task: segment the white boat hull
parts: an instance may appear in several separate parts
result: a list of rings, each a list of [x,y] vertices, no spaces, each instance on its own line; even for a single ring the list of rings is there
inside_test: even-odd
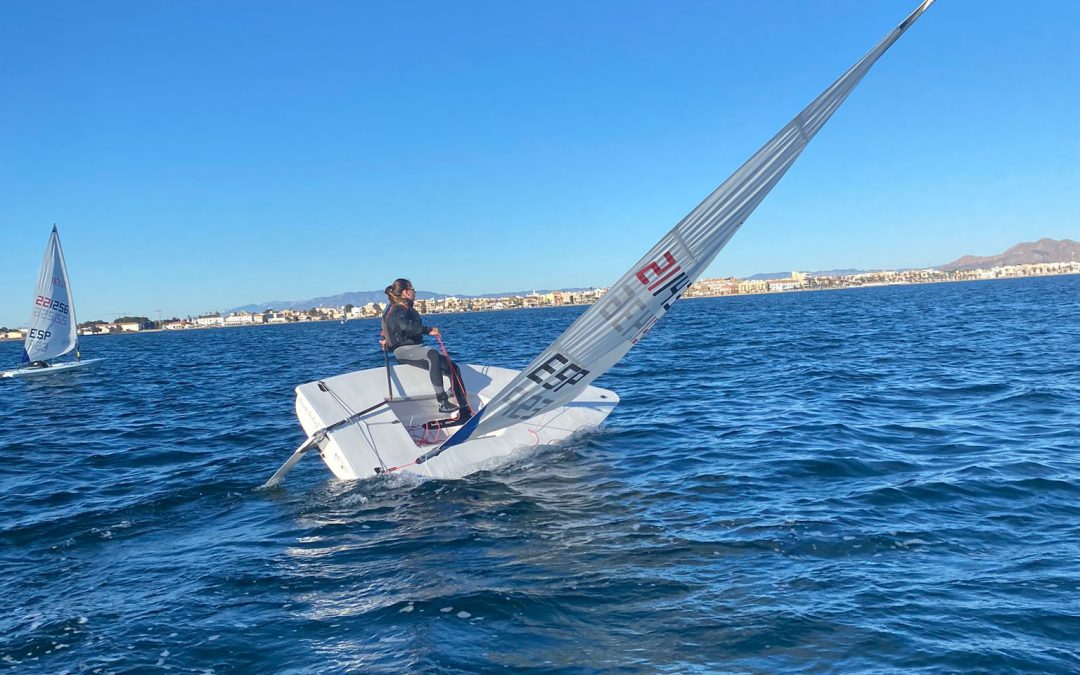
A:
[[[0,372],[0,378],[33,377],[68,371],[92,364],[103,359],[86,359],[84,360],[58,363],[45,367],[22,367],[12,370]]]
[[[438,447],[457,427],[424,431],[423,423],[451,416],[439,413],[427,371],[413,366],[392,365],[389,384],[385,367],[358,371],[300,385],[296,389],[296,410],[300,423],[309,436],[365,409],[378,406],[353,422],[328,432],[319,445],[321,456],[335,476],[344,480],[364,479],[392,467],[432,478],[455,479],[483,469],[519,450],[566,440],[576,434],[598,427],[620,401],[612,391],[590,386],[574,400],[547,413],[487,435],[471,439],[419,464],[412,464],[418,457]],[[460,369],[472,409],[477,411],[518,373],[514,370],[487,366],[461,365]]]

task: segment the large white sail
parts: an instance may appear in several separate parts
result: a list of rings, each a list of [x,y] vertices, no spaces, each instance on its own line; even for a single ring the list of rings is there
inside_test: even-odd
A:
[[[915,11],[811,103],[667,234],[588,310],[438,450],[429,457],[470,438],[516,424],[564,404],[578,396],[591,381],[608,370],[636,345],[703,271],[795,161],[812,137],[816,134],[883,53],[918,19],[934,0],[925,0]]]
[[[45,251],[34,299],[28,334],[24,346],[24,361],[45,361],[59,357],[77,348],[77,325],[67,271],[56,227],[54,226]]]

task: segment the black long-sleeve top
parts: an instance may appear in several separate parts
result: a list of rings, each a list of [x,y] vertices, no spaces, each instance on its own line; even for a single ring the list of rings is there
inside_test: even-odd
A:
[[[384,314],[383,319],[383,327],[389,350],[392,351],[400,346],[422,344],[423,342],[422,336],[430,333],[431,328],[423,324],[419,314],[413,307],[411,301],[406,301],[407,305],[391,304]]]

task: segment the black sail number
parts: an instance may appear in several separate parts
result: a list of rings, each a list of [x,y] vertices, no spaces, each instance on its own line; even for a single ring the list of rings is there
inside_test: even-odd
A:
[[[512,403],[506,416],[516,419],[527,419],[543,412],[551,405],[555,403],[554,393],[567,386],[573,386],[579,383],[590,373],[561,354],[555,353],[527,375],[528,381],[522,382],[510,396]],[[542,389],[536,391],[535,384],[541,385]]]

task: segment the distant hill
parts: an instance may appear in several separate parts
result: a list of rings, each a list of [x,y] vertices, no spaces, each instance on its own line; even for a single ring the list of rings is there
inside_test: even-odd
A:
[[[581,287],[579,288],[543,289],[534,289],[526,291],[519,291],[483,294],[479,295],[471,295],[467,297],[486,298],[505,298],[515,296],[525,297],[535,293],[541,295],[554,292],[578,292],[595,289],[592,287]]]
[[[833,270],[811,272],[807,273],[810,276],[845,276],[865,273],[867,270],[851,269],[839,269]],[[764,280],[785,279],[791,277],[791,272],[777,272],[773,273],[760,273],[746,278],[749,280]]]
[[[362,306],[371,302],[386,303],[386,296],[383,290],[378,291],[365,291],[347,292],[335,295],[296,301],[273,301],[246,305],[229,309],[224,313],[241,312],[261,312],[268,309],[281,310],[288,309],[300,311],[320,307],[341,307],[348,304],[356,306]],[[552,291],[544,289],[501,293],[493,293],[469,297],[492,298],[529,295],[534,292],[544,294]],[[443,299],[451,296],[447,294],[418,290],[416,295],[417,299]],[[588,289],[573,288],[557,290],[572,292]]]
[[[937,268],[944,271],[964,270],[1009,265],[1080,261],[1080,243],[1068,239],[1058,240],[1044,238],[1034,242],[1027,242],[1016,245],[999,255],[989,256],[977,256],[967,255],[945,265]]]
[[[339,307],[349,304],[356,306],[362,306],[371,302],[386,302],[386,296],[384,290],[366,291],[347,292],[335,295],[318,297],[306,300],[290,301],[280,300],[246,305],[227,310],[226,313],[237,312],[260,312],[269,309],[280,310],[289,309],[297,311],[311,309],[317,307]],[[416,298],[421,299],[436,299],[450,297],[442,294],[418,290]]]

